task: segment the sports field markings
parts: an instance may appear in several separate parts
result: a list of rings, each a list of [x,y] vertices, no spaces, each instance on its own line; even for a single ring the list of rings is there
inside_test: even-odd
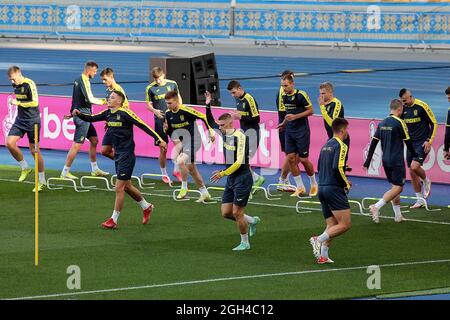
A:
[[[343,268],[323,269],[276,273],[272,273],[255,275],[235,276],[231,277],[218,278],[199,280],[184,281],[178,282],[127,287],[85,291],[74,292],[32,296],[11,298],[1,298],[0,300],[25,300],[38,299],[55,298],[71,296],[76,296],[103,293],[120,292],[136,290],[159,288],[183,286],[219,282],[231,281],[247,279],[254,279],[276,277],[301,275],[308,274],[347,271],[360,270],[367,270],[369,265],[362,266]],[[396,267],[429,264],[450,263],[450,259],[445,259],[443,260],[435,260],[411,262],[396,263],[377,265],[381,268]]]
[[[248,204],[259,205],[263,206],[283,208],[296,209],[296,206],[283,205],[271,203],[264,203],[249,201]],[[404,223],[413,222],[432,224],[445,225],[450,225],[450,222],[435,221],[415,219],[407,218],[407,221]],[[154,196],[161,197],[172,198],[172,195],[159,194],[155,193],[149,193],[141,191],[142,195]],[[94,188],[88,190],[95,191],[101,191],[112,192],[104,188]],[[0,181],[19,183],[18,181],[17,180],[7,179],[0,178]],[[369,213],[367,215],[355,212],[351,212],[352,215],[358,216],[362,216],[366,217],[370,216]],[[394,217],[382,216],[380,214],[379,218],[394,220]],[[154,190],[160,192],[166,192],[168,191],[173,192],[173,188],[168,190]],[[25,181],[23,182],[19,182],[34,185],[34,182]],[[316,211],[322,211],[318,208],[316,209],[312,208],[307,209],[309,210]],[[70,188],[70,186],[62,185],[54,185],[59,186],[66,187]]]

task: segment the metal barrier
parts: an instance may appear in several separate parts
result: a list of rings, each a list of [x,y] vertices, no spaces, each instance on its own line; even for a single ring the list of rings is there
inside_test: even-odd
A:
[[[51,183],[52,182],[58,181],[61,182],[70,182],[71,186],[75,191],[79,193],[84,192],[88,192],[91,190],[79,190],[77,186],[75,181],[72,179],[64,178],[60,178],[52,177],[47,180],[47,188],[50,190],[59,190],[63,189],[64,186],[62,185],[56,185],[55,183],[53,187]]]
[[[401,199],[406,199],[419,201],[419,200],[423,202],[424,204],[425,209],[430,212],[437,211],[441,211],[441,209],[440,208],[432,209],[429,208],[428,203],[426,199],[422,197],[410,196],[400,196]],[[369,206],[365,206],[365,203],[369,200],[377,201],[381,199],[379,198],[366,197],[362,199],[362,207],[365,209],[369,209]],[[405,212],[409,212],[407,211],[402,211]]]
[[[110,187],[108,179],[104,177],[86,176],[82,176],[80,179],[80,184],[81,188],[88,189],[93,189],[97,188],[96,185],[87,185],[85,184],[85,180],[89,180],[104,181],[106,185],[107,190],[111,191],[115,191],[115,189],[114,187]]]
[[[288,41],[328,42],[338,46],[345,43],[355,46],[359,43],[374,44],[399,44],[413,48],[423,45],[425,50],[436,44],[450,44],[450,11],[443,5],[443,12],[399,12],[387,11],[385,6],[381,12],[361,12],[356,10],[334,11],[325,5],[319,5],[318,10],[285,10],[281,5],[274,8],[222,7],[194,7],[181,6],[177,8],[145,5],[149,2],[134,1],[125,6],[107,4],[94,6],[87,4],[80,6],[25,4],[0,4],[0,34],[13,36],[26,34],[40,39],[53,38],[64,40],[70,37],[92,38],[105,41],[143,41],[150,38],[162,38],[171,37],[171,42],[178,38],[187,40],[202,39],[212,44],[212,38],[227,38],[232,37],[249,38],[257,40],[272,41],[279,45]]]
[[[199,199],[196,200],[197,203],[210,204],[215,204],[218,202],[216,201],[207,201],[209,202],[202,201],[200,200],[201,194],[202,193],[198,190],[187,190],[188,193],[194,193],[199,195]],[[177,202],[184,201],[188,201],[192,199],[188,197],[187,197],[180,199],[178,199],[176,193],[180,192],[181,189],[179,188],[174,190],[173,189],[172,197],[174,201],[179,201]]]
[[[155,178],[156,177],[162,178],[166,177],[167,178],[169,182],[168,184],[171,188],[175,187],[172,185],[172,181],[168,175],[159,174],[147,173],[143,173],[140,178],[141,182],[142,185],[146,187],[150,186],[154,186],[156,184],[153,182],[149,183],[145,183],[144,178],[145,180],[145,177]]]

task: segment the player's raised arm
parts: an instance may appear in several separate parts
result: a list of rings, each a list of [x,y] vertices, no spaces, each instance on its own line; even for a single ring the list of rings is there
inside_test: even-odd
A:
[[[120,109],[123,110],[126,114],[127,120],[131,122],[149,135],[153,137],[158,145],[162,142],[163,142],[162,138],[149,126],[133,112],[131,110],[125,109]]]
[[[107,120],[107,116],[109,112],[108,108],[104,110],[99,113],[93,115],[89,114],[81,113],[78,109],[74,109],[72,113],[73,116],[77,116],[82,120],[88,122],[94,122],[103,121]]]
[[[205,92],[206,102],[205,100],[206,108],[206,117],[208,122],[214,130],[215,129],[219,129],[219,126],[215,120],[211,109],[211,100],[212,100],[210,91],[209,93],[208,91]]]

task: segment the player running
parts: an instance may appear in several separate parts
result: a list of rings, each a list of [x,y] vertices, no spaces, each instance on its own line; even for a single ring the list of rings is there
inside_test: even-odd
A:
[[[87,138],[90,142],[89,156],[91,163],[91,176],[106,176],[109,174],[103,171],[98,167],[96,153],[96,147],[98,143],[98,136],[95,128],[91,123],[84,121],[77,116],[73,116],[73,120],[75,124],[75,131],[73,143],[67,155],[66,162],[61,173],[61,178],[76,179],[79,178],[70,173],[70,168],[76,156]],[[92,104],[102,105],[106,105],[107,103],[106,99],[98,99],[94,97],[91,90],[90,79],[94,78],[97,73],[98,68],[98,64],[93,61],[88,61],[85,65],[82,75],[74,81],[72,98],[71,115],[75,109],[76,109],[85,114],[92,114]]]
[[[323,82],[319,87],[319,92],[320,92],[318,101],[320,108],[324,121],[324,126],[328,136],[330,140],[333,136],[331,125],[334,119],[339,117],[344,119],[344,107],[342,103],[339,99],[334,96],[334,88],[331,82]],[[350,146],[350,138],[349,135],[344,142],[349,149]],[[347,166],[345,170],[349,172],[352,171],[351,167]],[[348,152],[347,155],[348,158]]]
[[[395,222],[402,222],[406,220],[401,214],[400,203],[400,195],[403,190],[406,177],[406,172],[404,158],[404,142],[413,157],[417,156],[412,143],[405,123],[401,118],[403,111],[403,106],[401,100],[395,99],[390,102],[390,116],[386,118],[379,124],[371,143],[366,161],[363,166],[366,171],[369,168],[374,152],[379,141],[381,141],[382,150],[383,152],[382,161],[386,176],[392,188],[384,194],[382,198],[375,204],[370,206],[370,210],[372,214],[372,218],[375,223],[379,223],[379,210],[387,203],[392,201],[392,205],[395,216]]]
[[[318,264],[333,263],[328,254],[329,248],[333,239],[341,235],[349,230],[351,226],[351,214],[347,194],[351,185],[345,174],[346,157],[348,149],[347,145],[343,142],[348,136],[348,121],[342,118],[335,118],[332,123],[333,136],[321,149],[318,163],[319,181],[319,191],[318,196],[321,203],[323,213],[326,223],[326,230],[319,236],[314,236],[309,239],[313,249],[313,253],[316,259]]]
[[[167,135],[164,131],[165,113],[167,109],[165,98],[166,92],[173,91],[179,92],[177,84],[175,81],[167,79],[163,70],[159,67],[154,67],[152,70],[152,76],[154,81],[147,86],[146,91],[146,95],[147,109],[154,114],[154,123],[155,130],[163,139],[168,144],[168,139]],[[160,149],[159,159],[161,174],[163,175],[162,180],[168,184],[172,184],[167,171],[166,165],[167,161],[167,150]],[[179,166],[175,161],[173,175],[175,177],[181,182],[182,180]],[[182,103],[181,97],[178,92],[179,103]]]
[[[240,83],[235,80],[233,80],[228,83],[227,90],[230,92],[231,96],[235,98],[236,104],[236,112],[231,113],[234,120],[239,120],[241,129],[249,138],[249,153],[250,159],[252,159],[256,153],[259,146],[260,138],[260,116],[257,102],[250,93],[246,93]],[[263,185],[265,181],[264,177],[258,174],[250,168],[252,174],[253,184],[255,187],[259,187]],[[253,191],[254,194],[258,189],[254,188]]]
[[[195,163],[195,155],[201,146],[201,139],[196,122],[197,118],[204,122],[208,129],[211,142],[214,142],[214,131],[210,126],[207,120],[206,115],[190,107],[185,106],[179,102],[178,93],[175,91],[169,91],[165,96],[166,102],[168,109],[165,114],[166,123],[164,127],[167,134],[175,144],[175,149],[176,155],[174,158],[179,165],[182,178],[182,185],[179,193],[176,199],[182,199],[186,197],[188,190],[188,175],[191,175],[200,191],[201,197],[196,201],[201,202],[206,202],[212,199],[204,184],[203,179],[198,170]]]
[[[450,108],[449,106],[448,110],[446,122],[445,136],[444,143],[444,147],[443,151],[444,153],[444,157],[446,160],[450,160],[450,155],[449,151],[450,147]],[[450,87],[449,87],[445,90],[445,94],[447,95],[448,102],[450,102]]]
[[[131,108],[129,102],[125,92],[121,86],[117,83],[114,77],[114,72],[112,68],[104,68],[100,74],[102,81],[107,88],[106,93],[106,98],[108,101],[110,94],[114,91],[120,91],[124,95],[125,99],[122,106],[123,108],[127,109]],[[102,155],[111,159],[114,159],[114,151],[112,147],[112,139],[110,131],[108,131],[108,127],[106,124],[105,129],[105,133],[102,142],[102,146],[101,153]]]
[[[426,172],[422,167],[425,159],[430,151],[432,143],[435,137],[438,126],[436,119],[430,107],[424,102],[412,96],[411,90],[401,89],[399,95],[404,105],[403,118],[407,126],[411,139],[412,143],[417,154],[415,158],[409,151],[407,154],[407,164],[410,169],[411,181],[418,200],[411,208],[419,208],[425,205],[424,201],[419,198],[428,198],[431,191],[431,180],[426,177]],[[423,183],[423,194],[421,183]]]
[[[224,113],[218,119],[217,124],[223,135],[223,140],[225,162],[227,166],[226,170],[220,170],[214,171],[210,181],[214,182],[218,182],[222,177],[227,176],[226,186],[222,198],[221,213],[224,218],[228,219],[235,220],[240,233],[241,239],[241,243],[232,250],[234,251],[250,250],[249,236],[253,236],[256,232],[256,225],[260,222],[260,218],[256,216],[252,217],[244,213],[247,204],[252,190],[252,179],[249,164],[249,153],[248,136],[233,127],[233,119],[230,113]]]
[[[283,100],[286,110],[286,116],[282,123],[278,124],[278,128],[285,127],[285,146],[291,172],[298,189],[290,196],[297,197],[306,192],[301,176],[297,161],[298,156],[310,180],[310,189],[309,196],[316,196],[318,191],[318,186],[316,181],[314,169],[313,165],[309,159],[310,131],[308,117],[313,114],[313,106],[306,92],[296,89],[293,77],[290,75],[285,75],[282,80],[282,84],[284,92],[283,96]]]
[[[10,66],[7,72],[8,77],[11,82],[14,89],[15,98],[10,102],[18,107],[18,111],[17,116],[13,125],[9,131],[6,141],[6,146],[11,154],[21,167],[21,174],[18,181],[23,182],[32,171],[24,157],[20,149],[17,145],[18,140],[22,138],[27,134],[30,151],[33,157],[36,157],[35,150],[35,138],[39,141],[40,123],[40,115],[37,89],[34,81],[22,75],[21,70],[18,66]],[[37,154],[38,160],[38,191],[42,191],[46,184],[44,165],[44,160],[39,149]],[[34,127],[38,123],[38,137],[35,136]]]
[[[134,151],[135,145],[133,135],[133,126],[137,126],[155,139],[157,145],[161,148],[166,148],[167,146],[160,136],[154,131],[130,110],[122,107],[126,97],[119,91],[113,91],[110,95],[108,101],[108,108],[100,113],[95,115],[81,113],[79,109],[74,109],[72,114],[89,123],[99,121],[106,121],[109,128],[112,145],[115,151],[114,156],[117,178],[117,182],[115,186],[116,196],[114,209],[111,218],[102,223],[102,227],[108,229],[113,229],[117,228],[119,216],[123,207],[125,191],[136,201],[143,211],[143,218],[142,223],[147,224],[154,208],[153,204],[147,202],[142,196],[141,192],[131,184],[131,178],[135,164],[136,159]]]

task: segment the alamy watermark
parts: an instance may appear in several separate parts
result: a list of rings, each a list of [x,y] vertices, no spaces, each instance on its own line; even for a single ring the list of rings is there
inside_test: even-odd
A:
[[[69,276],[66,281],[66,285],[69,290],[77,290],[81,289],[81,270],[79,266],[75,265],[70,265],[69,267],[68,265],[66,272]]]
[[[366,273],[370,275],[367,280],[366,284],[368,289],[371,290],[377,289],[377,290],[381,289],[381,271],[379,266],[377,265],[372,265],[367,268]]]
[[[80,30],[81,28],[81,11],[79,6],[76,5],[72,5],[66,8],[66,25],[68,29],[73,30]]]

